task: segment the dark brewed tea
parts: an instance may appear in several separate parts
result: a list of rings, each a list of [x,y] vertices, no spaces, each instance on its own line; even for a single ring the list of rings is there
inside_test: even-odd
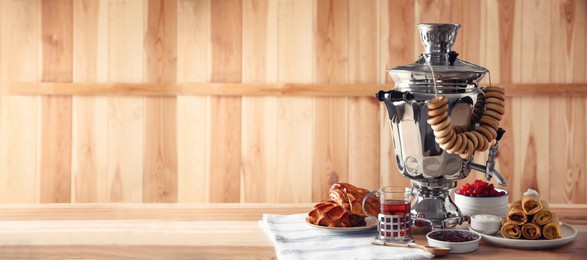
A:
[[[385,200],[383,204],[381,205],[382,209],[382,214],[389,215],[402,215],[409,214],[411,207],[410,202],[405,200]]]

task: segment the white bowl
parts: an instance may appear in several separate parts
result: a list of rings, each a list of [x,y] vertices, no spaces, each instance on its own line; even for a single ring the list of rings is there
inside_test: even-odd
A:
[[[484,234],[489,235],[493,235],[499,231],[501,226],[502,218],[494,215],[480,214],[471,216],[471,222],[470,227],[475,231]]]
[[[477,197],[465,196],[458,193],[458,190],[455,191],[455,203],[463,215],[471,216],[481,214],[494,215],[500,217],[505,217],[507,211],[508,203],[508,199],[509,193],[505,190],[496,188],[497,191],[505,191],[507,195],[503,195],[495,197]]]
[[[481,236],[474,232],[468,230],[456,229],[443,229],[445,230],[430,231],[426,236],[428,241],[428,245],[433,246],[443,247],[447,247],[451,249],[448,253],[466,253],[474,251],[478,249]],[[467,241],[455,242],[454,238],[466,238]]]

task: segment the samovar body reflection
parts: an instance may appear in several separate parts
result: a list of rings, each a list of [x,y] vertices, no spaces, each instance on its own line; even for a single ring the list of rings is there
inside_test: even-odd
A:
[[[450,190],[456,186],[456,182],[468,176],[472,168],[486,173],[487,180],[495,175],[500,185],[505,185],[503,179],[493,168],[493,158],[497,150],[497,142],[503,133],[503,129],[499,134],[497,140],[490,150],[487,165],[473,164],[473,156],[463,159],[460,155],[447,153],[435,140],[433,130],[427,120],[429,118],[427,105],[429,100],[440,94],[448,98],[448,113],[455,127],[469,128],[478,124],[472,116],[474,107],[479,98],[485,94],[479,89],[478,84],[488,71],[484,68],[458,59],[458,54],[451,50],[457,35],[460,24],[419,24],[418,26],[425,51],[415,63],[397,67],[388,71],[395,84],[395,90],[378,92],[375,96],[386,105],[389,116],[395,156],[400,173],[411,179],[415,200],[411,210],[412,220],[416,226],[429,225],[435,228],[453,227],[463,222],[464,217],[450,197]]]

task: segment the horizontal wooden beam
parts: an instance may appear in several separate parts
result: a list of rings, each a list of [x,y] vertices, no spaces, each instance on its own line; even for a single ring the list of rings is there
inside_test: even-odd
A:
[[[587,95],[587,83],[545,83],[541,84],[535,83],[530,83],[526,84],[498,84],[498,86],[505,88],[507,96],[522,96],[545,95],[555,96],[578,95]]]
[[[60,95],[71,96],[75,95],[84,96],[98,95],[115,96],[188,96],[193,95],[234,96],[371,96],[380,90],[388,90],[393,88],[393,84],[299,84],[293,83],[271,84],[212,83],[172,83],[168,84],[162,83],[56,83],[19,82],[5,84],[2,89],[4,94],[13,95]],[[547,84],[497,84],[506,89],[506,96],[561,95],[587,95],[587,83],[549,83]]]
[[[393,87],[392,83],[388,85],[380,84],[295,84],[291,83],[277,84],[252,84],[230,83],[174,83],[170,84],[160,83],[107,83],[103,84],[85,83],[30,83],[13,83],[9,85],[8,93],[14,95],[102,95],[143,96],[178,96],[203,95],[226,96],[371,96],[381,89],[388,89]]]

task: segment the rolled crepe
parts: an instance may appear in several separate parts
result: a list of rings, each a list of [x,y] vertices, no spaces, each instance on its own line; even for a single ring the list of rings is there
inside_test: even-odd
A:
[[[531,239],[532,240],[540,238],[541,234],[541,227],[538,225],[534,223],[525,223],[521,228],[521,232],[523,237],[527,239]]]
[[[518,225],[512,222],[508,221],[505,221],[500,230],[504,238],[513,239],[519,239],[521,236],[521,231]]]
[[[546,224],[542,227],[542,236],[547,239],[554,239],[561,238],[562,236],[561,228],[559,222],[558,216],[554,213],[552,213],[553,217],[552,221]]]
[[[542,203],[542,209],[535,214],[532,222],[541,226],[545,225],[553,221],[553,213],[550,211],[549,206],[547,202],[543,200]]]
[[[528,190],[528,191],[524,193],[524,194],[521,200],[523,212],[527,215],[533,215],[535,214],[542,209],[543,206],[538,194],[535,190],[529,189]]]
[[[521,201],[516,201],[512,203],[507,215],[506,216],[506,220],[518,225],[522,225],[526,223],[528,219],[527,215],[524,212],[521,205]]]

